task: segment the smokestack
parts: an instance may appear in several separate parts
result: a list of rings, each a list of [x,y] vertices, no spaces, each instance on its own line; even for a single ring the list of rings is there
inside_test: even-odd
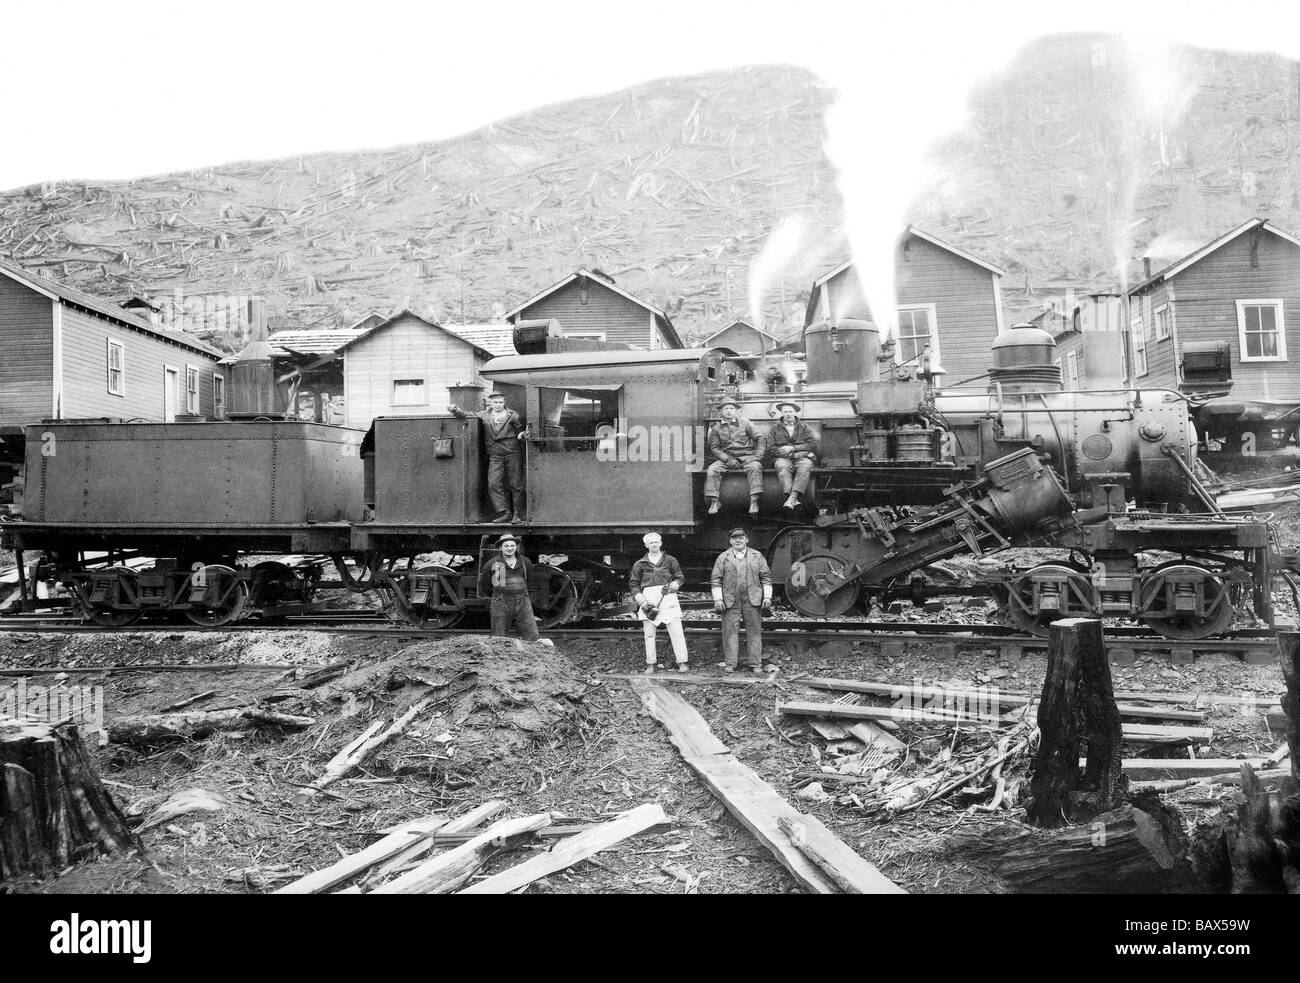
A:
[[[277,394],[274,369],[268,335],[265,302],[260,298],[251,298],[248,302],[248,314],[250,326],[250,341],[240,353],[230,371],[230,405],[227,417],[233,419],[263,416],[281,418],[283,414]]]
[[[1143,256],[1143,279],[1151,279],[1151,261],[1150,256]]]

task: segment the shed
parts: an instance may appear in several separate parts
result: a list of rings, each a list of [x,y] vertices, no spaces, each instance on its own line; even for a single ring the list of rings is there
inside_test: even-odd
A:
[[[683,345],[669,318],[663,311],[620,288],[611,277],[601,271],[582,268],[505,313],[506,320],[512,323],[522,320],[559,319],[566,337],[627,344],[640,350],[681,349]]]

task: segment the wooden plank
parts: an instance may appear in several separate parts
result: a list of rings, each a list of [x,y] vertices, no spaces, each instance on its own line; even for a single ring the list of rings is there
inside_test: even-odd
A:
[[[1182,778],[1217,775],[1238,770],[1242,764],[1248,764],[1257,770],[1267,766],[1267,758],[1235,759],[1231,758],[1175,759],[1148,759],[1134,758],[1121,761],[1125,775],[1133,779],[1145,779]]]
[[[1126,740],[1150,742],[1174,741],[1189,742],[1193,744],[1208,743],[1212,740],[1213,728],[1152,725],[1125,723],[1123,727],[1123,735]]]
[[[804,889],[813,893],[830,894],[837,892],[836,884],[793,844],[779,826],[781,817],[797,821],[805,818],[769,785],[731,754],[702,754],[696,748],[699,729],[707,730],[707,724],[696,710],[678,696],[641,681],[632,685],[647,709],[667,730],[670,738],[688,764],[739,822],[766,846]],[[865,882],[871,872],[881,878],[881,890],[904,893],[860,857],[861,865],[858,869],[859,882]]]
[[[801,852],[812,860],[845,894],[890,894],[905,893],[828,829],[816,816],[804,814],[796,820],[784,815],[778,819],[778,826]]]
[[[868,681],[815,677],[798,680],[802,684],[819,689],[870,694],[897,699],[902,696],[920,695],[929,698],[939,694],[944,697],[974,699],[996,697],[997,701],[1008,708],[1023,705],[1032,699],[1023,691],[1007,691],[992,686],[982,687],[951,688],[936,684],[929,685],[901,684],[878,681]]]
[[[467,887],[456,893],[463,894],[506,894],[526,886],[539,878],[569,867],[589,857],[649,828],[669,821],[661,806],[656,803],[649,803],[627,812],[615,819],[558,842],[551,850]]]
[[[310,894],[321,893],[375,865],[388,860],[410,848],[423,837],[435,832],[446,824],[445,818],[438,816],[430,816],[403,824],[384,838],[322,870],[316,871],[276,890],[273,894]]]
[[[374,889],[370,894],[442,894],[454,892],[464,885],[493,851],[525,837],[550,824],[552,818],[550,813],[542,813],[533,816],[499,821],[477,836],[458,847],[427,860],[412,870]]]
[[[487,820],[501,813],[506,807],[506,802],[499,800],[490,800],[445,825],[434,833],[423,837],[385,862],[365,879],[372,884],[383,882],[390,877],[400,873],[436,846],[448,845],[439,837],[467,834]]]

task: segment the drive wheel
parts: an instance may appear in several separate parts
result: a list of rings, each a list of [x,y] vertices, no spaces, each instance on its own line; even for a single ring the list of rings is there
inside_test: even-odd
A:
[[[552,565],[538,563],[533,566],[535,578],[545,580],[547,588],[545,592],[546,601],[534,604],[534,615],[537,617],[540,629],[545,630],[568,623],[575,613],[578,601],[578,591],[576,585],[566,572]]]
[[[236,621],[243,615],[249,595],[248,583],[239,579],[237,571],[226,565],[210,564],[201,568],[203,596],[200,602],[203,606],[186,608],[184,612],[189,621],[203,627],[220,627]],[[199,587],[191,579],[190,588]]]
[[[1047,637],[1050,633],[1050,624],[1063,618],[1076,617],[1096,617],[1100,607],[1100,599],[1087,571],[1067,564],[1045,563],[1034,567],[1012,581],[1005,603],[1008,620],[1018,629],[1039,637]],[[1056,598],[1056,606],[1043,611],[1042,603]]]
[[[1160,635],[1175,639],[1198,639],[1222,633],[1232,624],[1233,609],[1227,588],[1219,577],[1209,570],[1197,565],[1174,562],[1157,567],[1149,578],[1144,578],[1139,599],[1142,622]],[[1179,598],[1194,598],[1198,584],[1203,592],[1205,614],[1175,611]],[[1149,613],[1153,610],[1165,613],[1157,614]]]
[[[83,616],[98,625],[109,628],[119,628],[131,625],[139,621],[143,615],[143,609],[137,608],[125,610],[102,606],[98,606],[90,601],[85,589],[78,585],[76,593],[79,608]],[[135,594],[136,573],[127,567],[114,567],[105,572],[117,574],[121,581],[131,585],[131,595]]]
[[[313,584],[297,576],[290,567],[280,561],[265,561],[252,567],[252,586],[249,597],[249,606],[254,609],[275,607],[286,604],[304,604],[310,602]]]
[[[785,586],[785,597],[795,609],[806,616],[816,618],[833,618],[842,616],[851,610],[858,599],[859,587],[856,582],[843,583],[843,579],[855,573],[851,562],[834,554],[815,553],[804,556],[793,562]]]
[[[455,594],[447,585],[456,581],[459,575],[449,567],[438,565],[426,565],[391,574],[395,587],[381,591],[389,615],[415,628],[427,630],[443,630],[455,627],[465,618],[465,608],[447,611],[436,610],[443,605],[443,597],[455,598]],[[434,610],[429,607],[429,600],[434,600]]]

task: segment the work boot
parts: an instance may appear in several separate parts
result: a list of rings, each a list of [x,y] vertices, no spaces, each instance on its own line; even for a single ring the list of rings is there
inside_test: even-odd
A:
[[[752,515],[756,515],[759,514],[759,496],[751,496],[748,513]]]
[[[720,510],[720,502],[717,498],[709,500],[708,514],[711,515],[717,514]]]
[[[764,675],[764,670],[759,666],[755,666],[750,668],[752,674],[761,676]]]
[[[797,496],[791,492],[784,504],[784,508],[790,509],[794,509],[798,507],[799,503]]]
[[[688,663],[682,662],[677,665],[677,673],[688,673]]]
[[[510,521],[514,524],[522,524],[524,520],[520,514],[517,512],[512,515]]]
[[[656,668],[656,664],[647,664],[643,671],[643,674],[648,675],[654,675]]]
[[[510,521],[509,516],[502,515],[493,519],[492,522],[494,524],[504,524]]]

